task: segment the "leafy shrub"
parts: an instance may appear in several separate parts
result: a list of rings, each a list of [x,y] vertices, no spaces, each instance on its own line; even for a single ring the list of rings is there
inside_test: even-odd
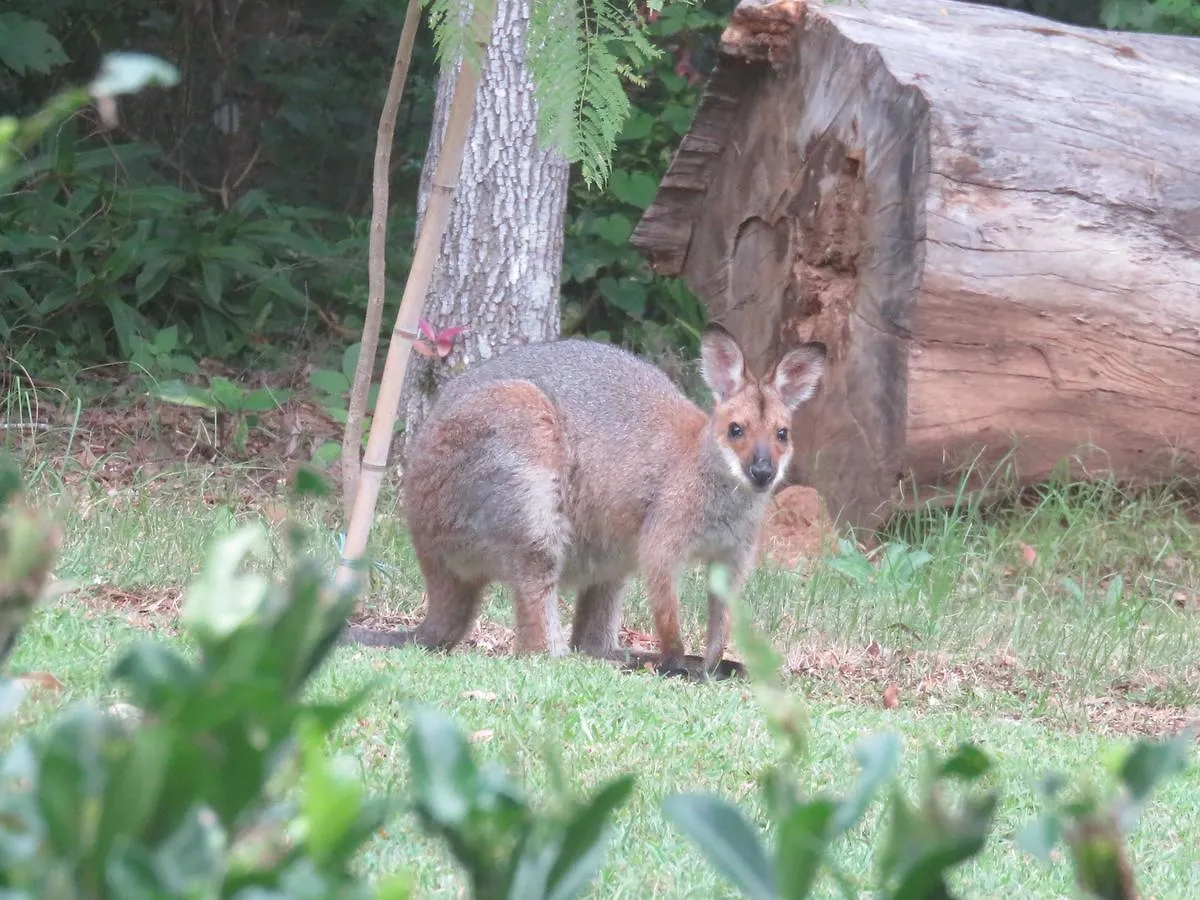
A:
[[[72,346],[82,360],[132,359],[143,341],[154,340],[161,329],[176,327],[175,355],[233,357],[317,312],[310,294],[325,298],[334,293],[328,273],[349,248],[333,246],[316,228],[320,213],[278,206],[258,191],[247,193],[228,211],[212,210],[200,196],[146,176],[139,185],[126,175],[156,152],[135,144],[87,150],[63,133],[40,159],[29,164],[0,213],[0,251],[7,259],[7,276],[0,284],[0,339],[11,345],[25,340],[51,340]]]
[[[29,344],[86,362],[123,358],[158,376],[188,372],[187,360],[206,355],[228,359],[268,344],[269,338],[296,331],[296,323],[315,323],[332,301],[364,302],[366,228],[335,213],[276,202],[259,190],[245,191],[225,209],[197,191],[182,188],[177,165],[150,143],[126,139],[97,141],[90,116],[75,112],[81,104],[77,89],[66,88],[52,102],[64,104],[28,120],[43,123],[30,138],[9,147],[9,164],[0,176],[0,189],[6,196],[0,214],[0,340],[10,347]],[[0,18],[0,64],[13,76],[48,75],[68,59],[43,22],[12,11]],[[171,348],[165,356],[155,344],[169,328]],[[152,371],[149,366],[169,361],[166,371]]]

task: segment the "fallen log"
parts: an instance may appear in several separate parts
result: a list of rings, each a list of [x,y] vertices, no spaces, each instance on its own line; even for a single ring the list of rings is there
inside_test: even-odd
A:
[[[1042,481],[1064,462],[1074,475],[1106,474],[1133,483],[1155,482],[1200,468],[1200,39],[1101,31],[1065,26],[1022,13],[950,0],[892,0],[878,4],[742,0],[723,36],[719,59],[692,126],[631,240],[660,273],[682,276],[716,319],[734,331],[759,369],[802,340],[823,339],[831,351],[819,395],[797,412],[791,483],[813,485],[840,523],[872,526],[898,507],[966,489],[979,491],[1002,464],[1019,484]]]

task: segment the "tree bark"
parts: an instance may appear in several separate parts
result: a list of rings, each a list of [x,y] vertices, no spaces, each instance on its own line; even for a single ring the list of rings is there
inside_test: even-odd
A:
[[[400,462],[409,436],[419,428],[439,385],[462,367],[497,354],[513,344],[553,339],[559,335],[560,278],[569,166],[560,154],[538,148],[533,86],[525,57],[530,0],[496,0],[495,22],[454,203],[426,303],[426,317],[438,330],[464,324],[470,329],[456,340],[450,357],[414,357],[407,376],[402,403],[405,428],[401,437]],[[432,134],[423,170],[419,200],[418,225],[428,197],[430,178],[440,152],[447,109],[458,67],[439,79]]]
[[[794,418],[797,447],[789,480],[817,487],[831,513],[845,524],[874,526],[898,506],[985,489],[1002,466],[1018,484],[1043,480],[1064,464],[1075,476],[1101,474],[1141,484],[1200,471],[1200,123],[1193,111],[1200,92],[1200,44],[1193,38],[1117,33],[1066,26],[1012,11],[949,0],[894,0],[881,4],[742,0],[722,39],[722,55],[693,124],[632,240],[662,273],[680,274],[762,368],[800,340],[823,339],[831,350],[822,390]]]

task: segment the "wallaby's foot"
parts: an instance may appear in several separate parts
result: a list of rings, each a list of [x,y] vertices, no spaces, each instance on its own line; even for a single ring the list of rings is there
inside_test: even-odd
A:
[[[725,680],[733,678],[748,678],[748,672],[743,664],[732,660],[722,659],[710,670],[708,670],[708,677],[715,681]]]
[[[713,667],[706,667],[701,657],[690,655],[665,659],[658,653],[628,650],[629,661],[624,668],[639,670],[651,667],[655,673],[665,677],[680,677],[699,682],[710,681],[720,681],[737,677],[746,677],[747,673],[743,664],[734,661],[722,659]]]
[[[340,634],[337,640],[338,645],[357,645],[371,647],[395,648],[402,647],[414,642],[415,638],[415,632],[401,629],[389,630],[382,630],[372,629],[361,626],[347,626]]]
[[[664,662],[658,665],[656,669],[656,674],[666,678],[680,678],[695,681],[701,680],[695,672],[682,663]]]

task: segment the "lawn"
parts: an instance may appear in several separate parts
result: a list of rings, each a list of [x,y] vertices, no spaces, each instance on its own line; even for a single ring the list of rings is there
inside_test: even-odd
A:
[[[847,789],[856,771],[849,749],[858,737],[891,729],[903,736],[905,773],[913,775],[921,742],[948,750],[961,740],[978,741],[996,758],[1005,792],[998,829],[1003,836],[1035,813],[1035,778],[1053,769],[1102,778],[1104,766],[1134,734],[1167,735],[1200,718],[1200,526],[1193,501],[1182,491],[1129,496],[1105,484],[1056,486],[1010,505],[911,516],[894,524],[882,540],[895,543],[891,567],[869,566],[850,545],[788,571],[767,563],[753,578],[744,596],[754,618],[786,660],[789,688],[807,697],[812,751],[803,771],[813,791]],[[755,777],[777,757],[758,705],[743,683],[693,684],[625,673],[586,659],[513,659],[508,652],[509,607],[497,592],[471,645],[447,655],[341,647],[317,679],[313,690],[340,695],[373,682],[370,700],[334,740],[376,791],[405,790],[404,737],[409,703],[429,703],[452,714],[483,756],[499,760],[540,798],[550,801],[546,754],[555,752],[572,787],[581,792],[622,771],[637,773],[635,798],[619,816],[613,846],[592,897],[718,897],[734,895],[661,815],[660,800],[675,790],[706,789],[735,800],[762,822]],[[214,538],[255,519],[277,532],[287,506],[279,472],[241,468],[168,470],[104,480],[101,466],[70,476],[31,461],[27,466],[38,501],[56,511],[65,533],[58,575],[74,588],[36,615],[11,662],[13,671],[50,672],[63,687],[36,692],[19,713],[21,724],[32,728],[70,700],[110,695],[105,673],[122,646],[134,639],[173,640],[180,594]],[[1131,838],[1139,889],[1144,897],[1192,897],[1200,880],[1200,767],[1194,767],[1159,792]],[[364,615],[373,621],[404,622],[419,612],[421,585],[390,495],[383,496],[371,550],[378,561]],[[377,839],[361,862],[370,873],[406,868],[417,876],[420,897],[462,896],[463,885],[447,854],[402,815]],[[957,877],[965,896],[1071,896],[1067,867],[1044,868],[1001,839]],[[333,562],[340,516],[333,503],[307,504],[297,513],[315,535],[314,551]],[[877,821],[871,816],[841,849],[840,862],[866,882]],[[684,621],[694,648],[703,628],[702,583],[697,573],[687,584]],[[650,631],[645,600],[636,590],[626,604],[626,626]]]

